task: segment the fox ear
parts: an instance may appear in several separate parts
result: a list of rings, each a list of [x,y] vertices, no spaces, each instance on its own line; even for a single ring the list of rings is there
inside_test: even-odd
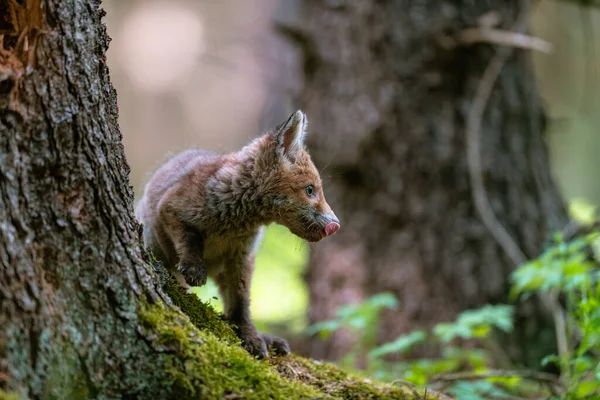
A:
[[[304,148],[304,139],[306,134],[307,124],[307,120],[306,116],[302,111],[298,110],[289,117],[286,122],[278,127],[276,136],[277,140],[277,153],[280,158],[287,158],[288,160],[293,162]]]

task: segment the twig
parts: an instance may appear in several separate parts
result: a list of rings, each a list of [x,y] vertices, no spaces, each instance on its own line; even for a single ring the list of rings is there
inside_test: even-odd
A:
[[[506,61],[512,52],[512,47],[501,47],[496,53],[485,70],[477,88],[476,94],[466,124],[467,152],[467,159],[473,198],[476,209],[489,231],[516,266],[523,264],[527,259],[517,244],[495,216],[487,198],[483,179],[482,170],[479,132],[484,112],[495,83]],[[522,16],[514,29],[519,31],[524,28],[524,19]]]
[[[222,400],[228,400],[241,399],[245,398],[242,394],[232,393],[228,394],[227,394],[222,397]]]
[[[522,371],[494,370],[480,373],[466,372],[462,372],[446,374],[440,374],[433,377],[431,381],[438,382],[468,381],[485,379],[495,377],[518,377],[537,381],[545,383],[558,384],[558,381],[556,376],[552,374],[541,372],[528,370]]]
[[[392,386],[397,383],[400,383],[405,386],[409,388],[412,392],[414,397],[420,400],[428,400],[428,394],[433,394],[434,398],[441,400],[453,400],[454,398],[440,391],[434,390],[430,390],[426,386],[424,390],[424,394],[422,397],[418,392],[418,387],[415,385],[405,380],[401,379],[396,379],[389,384]]]
[[[434,382],[449,383],[457,381],[471,381],[497,377],[519,377],[525,379],[537,381],[547,385],[553,395],[556,396],[557,392],[556,388],[559,384],[558,378],[554,375],[547,373],[529,370],[519,371],[496,370],[479,373],[464,372],[445,374],[440,374],[433,377],[431,381]]]
[[[483,222],[497,242],[502,248],[513,263],[517,267],[525,263],[527,258],[514,239],[495,216],[486,194],[482,171],[480,143],[479,133],[485,109],[496,81],[505,63],[513,51],[513,47],[501,47],[496,52],[485,70],[477,88],[476,94],[466,124],[467,152],[467,162],[473,198],[476,210]],[[568,344],[565,321],[562,309],[558,300],[558,294],[539,294],[540,299],[545,307],[551,312],[554,319],[557,339],[557,346],[562,360],[568,356]],[[513,30],[519,34],[524,30],[527,22],[528,10],[524,10],[515,24]],[[568,370],[564,372],[568,378]]]
[[[405,380],[401,379],[397,379],[393,381],[392,381],[390,385],[392,386],[397,383],[401,383],[403,385],[407,387],[411,390],[414,397],[420,400],[423,400],[423,397],[418,393],[417,388],[415,385]]]
[[[533,50],[548,54],[552,53],[554,47],[551,43],[540,38],[527,35],[520,33],[485,27],[474,27],[466,29],[459,33],[458,38],[459,43],[469,45],[482,42],[519,48]]]
[[[600,231],[600,221],[597,221],[591,224],[587,225],[581,224],[574,220],[571,220],[566,226],[563,230],[563,241],[568,242],[575,238],[587,235],[594,232]]]
[[[297,371],[289,365],[284,363],[283,366],[289,369],[292,373],[294,379],[298,378],[299,375]]]
[[[502,18],[499,12],[495,10],[492,10],[482,15],[477,18],[477,25],[482,27],[493,28],[497,26],[502,22]]]

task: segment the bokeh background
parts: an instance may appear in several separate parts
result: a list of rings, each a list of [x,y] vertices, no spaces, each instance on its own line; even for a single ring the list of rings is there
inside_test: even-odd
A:
[[[302,67],[297,48],[274,29],[274,22],[296,21],[301,1],[293,0],[104,0],[103,4],[107,11],[106,22],[112,41],[108,54],[111,76],[118,94],[120,124],[127,158],[131,168],[131,181],[138,199],[150,174],[170,155],[189,147],[200,147],[221,152],[235,151],[252,138],[283,120],[296,107],[294,101],[302,85]],[[553,174],[562,194],[569,201],[600,205],[600,157],[600,136],[597,132],[600,116],[600,12],[593,8],[583,8],[567,2],[545,1],[531,15],[532,33],[552,43],[554,47],[552,54],[533,53],[535,77],[538,82],[549,123],[546,134]],[[308,247],[282,227],[272,226],[259,253],[252,292],[252,311],[261,328],[273,331],[285,330],[288,336],[300,335],[307,327],[308,292],[303,275],[308,256]],[[203,298],[221,307],[213,284],[196,291]]]

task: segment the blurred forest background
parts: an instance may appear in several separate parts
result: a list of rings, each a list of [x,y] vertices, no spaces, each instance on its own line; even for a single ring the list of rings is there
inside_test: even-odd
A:
[[[510,262],[498,249],[482,246],[471,254],[468,262],[457,256],[455,265],[484,265],[466,268],[480,275],[472,279],[465,274],[464,280],[445,272],[420,294],[410,258],[401,256],[406,239],[403,229],[378,231],[380,218],[395,218],[376,210],[387,207],[385,201],[357,195],[356,205],[348,205],[341,196],[354,193],[347,188],[364,183],[364,190],[370,190],[363,173],[355,172],[366,166],[349,168],[344,151],[357,145],[350,130],[368,129],[397,132],[399,143],[411,124],[400,121],[374,128],[369,119],[385,118],[383,113],[365,111],[369,104],[357,105],[360,122],[340,121],[342,105],[328,101],[343,92],[358,99],[370,90],[367,86],[372,76],[354,85],[354,74],[374,74],[359,49],[379,32],[378,15],[370,15],[369,6],[349,6],[355,12],[346,21],[335,15],[336,10],[343,12],[345,1],[304,2],[297,0],[150,1],[146,0],[104,0],[108,30],[113,40],[108,55],[111,76],[118,93],[120,123],[134,191],[139,198],[148,177],[168,156],[191,146],[222,152],[234,151],[265,130],[273,127],[298,107],[308,112],[311,151],[326,181],[325,192],[343,225],[334,242],[316,244],[310,257],[308,246],[281,227],[271,226],[258,258],[252,293],[252,310],[260,328],[276,331],[289,338],[294,351],[319,358],[343,360],[362,339],[355,334],[339,332],[325,340],[326,335],[306,335],[308,326],[334,318],[340,306],[361,304],[379,292],[393,293],[399,300],[399,312],[388,310],[374,341],[380,344],[419,328],[433,328],[437,323],[453,321],[460,312],[489,303],[506,303]],[[539,91],[546,119],[540,119],[538,109],[498,113],[495,118],[510,119],[513,114],[525,114],[524,120],[507,123],[500,131],[536,120],[544,128],[552,175],[563,199],[581,214],[600,204],[599,157],[600,137],[595,130],[600,121],[600,9],[567,1],[537,1],[528,17],[529,33],[552,44],[552,52],[519,51],[518,61],[507,65],[508,77],[502,82],[517,82],[520,89],[490,105],[511,109],[510,96],[528,97],[527,91]],[[340,80],[349,85],[342,91],[331,87],[320,97],[319,90],[327,76],[312,72],[313,80],[307,82],[307,48],[320,39],[318,28],[329,35],[319,49],[337,47],[340,59],[356,60],[355,70],[340,68]],[[532,221],[535,238],[528,240],[523,232],[517,234],[527,259],[535,257],[542,251],[541,242],[567,223],[562,215],[552,216],[559,223],[535,224],[546,217],[542,211]],[[452,251],[437,244],[453,241],[445,234],[447,226],[435,225],[453,207],[451,202],[423,200],[423,212],[437,215],[424,217],[438,234],[430,251]],[[432,85],[405,89],[406,102],[424,102],[428,96],[436,96],[436,80],[445,80],[425,69],[423,75]],[[470,71],[476,74],[471,82],[478,82],[492,52],[487,52],[478,62],[453,71],[457,79]],[[477,5],[461,1],[467,10],[461,20],[470,24],[499,2]],[[411,5],[397,22],[417,31],[417,5]],[[354,29],[356,48],[351,40],[344,48],[344,24],[364,18],[363,27]],[[529,339],[550,342],[541,323],[529,325]],[[453,267],[436,260],[424,261],[426,276]],[[406,187],[414,192],[437,174],[445,178],[445,170],[435,170]],[[211,283],[196,293],[220,307],[215,287]],[[390,162],[388,174],[414,180],[416,175]],[[364,255],[382,253],[372,241],[385,242],[394,252],[388,259]],[[396,300],[385,296],[374,299],[381,309],[397,307]],[[524,7],[506,6],[499,15],[515,18]],[[398,51],[398,58],[423,51],[408,45]],[[528,153],[532,149],[517,140],[510,151]],[[524,365],[540,362],[536,355],[514,358]],[[474,85],[468,84],[468,92],[457,96],[463,101],[474,96]],[[355,211],[369,203],[377,217]],[[434,14],[432,26],[448,7],[434,13],[423,7],[423,14]],[[444,295],[454,291],[473,292],[460,299]],[[424,113],[445,115],[446,109],[433,106]],[[525,310],[521,315],[523,325],[537,311]],[[412,289],[393,284],[395,279],[406,280]],[[418,205],[406,203],[389,207],[417,209]],[[346,128],[350,131],[347,137],[331,133]],[[358,357],[350,362],[364,367],[367,362]],[[385,267],[404,272],[389,276]],[[518,76],[531,66],[533,76]],[[402,343],[419,342],[419,334]],[[356,271],[359,263],[372,272]],[[428,141],[444,137],[428,133]],[[465,57],[475,54],[462,49],[460,54]],[[399,76],[416,67],[409,64]],[[536,193],[537,205],[546,201]],[[327,28],[328,21],[343,27]],[[485,122],[480,137],[488,135]],[[404,158],[420,163],[412,154]],[[503,265],[496,270],[491,259]],[[336,183],[336,176],[343,176],[344,182]],[[313,38],[302,36],[304,28]],[[421,243],[428,240],[421,230]],[[447,143],[439,143],[440,153]],[[467,235],[483,235],[480,230]],[[328,329],[316,327],[312,333]],[[428,349],[419,354],[432,355]],[[493,203],[496,211],[504,208]],[[491,145],[504,146],[498,140]],[[466,171],[464,164],[457,171]]]

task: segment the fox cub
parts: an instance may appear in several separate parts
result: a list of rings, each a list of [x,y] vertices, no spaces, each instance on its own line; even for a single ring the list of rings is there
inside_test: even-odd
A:
[[[245,348],[252,354],[259,357],[267,357],[269,348],[278,354],[286,355],[290,352],[287,342],[280,338],[258,332],[252,321],[249,308],[249,293],[255,253],[260,242],[264,225],[275,222],[286,226],[296,235],[310,242],[316,242],[338,231],[340,223],[324,197],[320,176],[304,146],[307,124],[307,118],[303,112],[297,111],[282,124],[269,133],[257,138],[238,152],[220,155],[201,150],[187,150],[171,159],[156,171],[145,188],[145,192],[136,209],[136,217],[144,225],[143,234],[145,244],[174,274],[182,285],[203,286],[209,275],[217,284],[224,303],[225,315],[233,325]]]

